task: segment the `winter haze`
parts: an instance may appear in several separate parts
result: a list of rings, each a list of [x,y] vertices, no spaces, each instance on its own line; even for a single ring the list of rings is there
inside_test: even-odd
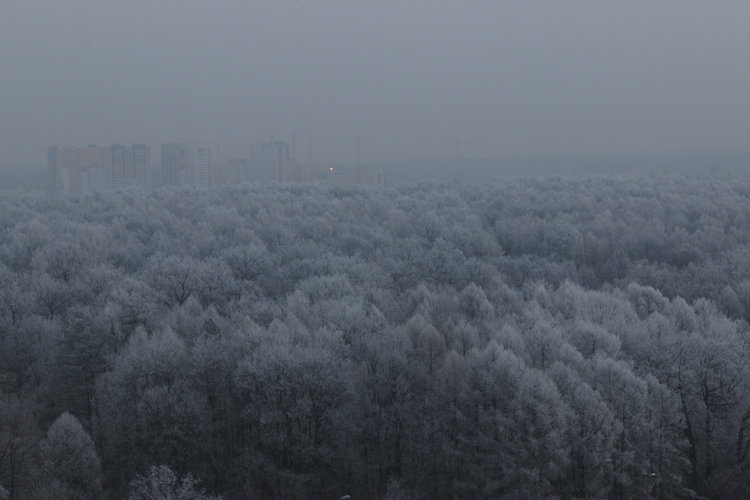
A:
[[[310,141],[312,161],[354,162],[356,129],[363,136],[362,161],[377,162],[455,157],[456,135],[467,141],[463,153],[467,158],[542,155],[747,152],[750,133],[750,38],[747,27],[750,5],[745,1],[573,2],[542,1],[462,2],[453,0],[352,2],[327,0],[271,1],[151,1],[105,2],[76,0],[27,2],[8,0],[0,8],[0,166],[42,166],[47,144],[165,143],[180,140],[221,141],[224,156],[241,156],[251,142],[273,138],[289,140],[299,122],[298,156],[307,155]]]
[[[728,1],[413,1],[373,0],[165,1],[0,0],[0,500],[460,500],[742,500],[750,497],[750,2]]]

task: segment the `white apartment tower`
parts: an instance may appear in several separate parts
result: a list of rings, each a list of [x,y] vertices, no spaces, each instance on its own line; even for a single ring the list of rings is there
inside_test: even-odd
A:
[[[211,143],[190,143],[185,145],[185,162],[187,173],[189,177],[188,183],[196,186],[205,187],[211,186],[213,182],[213,149]]]
[[[247,164],[247,175],[244,177],[251,182],[285,182],[291,180],[291,164],[289,146],[286,142],[280,141],[266,141],[254,144],[250,148],[250,152]]]

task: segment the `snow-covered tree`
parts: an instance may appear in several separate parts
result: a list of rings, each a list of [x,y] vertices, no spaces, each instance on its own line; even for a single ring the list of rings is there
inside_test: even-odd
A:
[[[68,412],[63,412],[53,423],[48,430],[45,438],[40,442],[41,469],[43,486],[41,488],[45,495],[54,494],[55,498],[66,499],[95,499],[100,498],[102,491],[101,465],[92,439],[77,419]]]

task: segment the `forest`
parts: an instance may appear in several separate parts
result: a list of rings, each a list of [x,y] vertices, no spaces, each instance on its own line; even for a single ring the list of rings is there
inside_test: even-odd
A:
[[[130,190],[66,197],[36,192],[0,192],[0,499],[342,499],[424,500],[429,499],[721,499],[744,498],[750,487],[750,180],[670,176],[508,178],[486,183],[412,183],[388,187],[290,185]]]

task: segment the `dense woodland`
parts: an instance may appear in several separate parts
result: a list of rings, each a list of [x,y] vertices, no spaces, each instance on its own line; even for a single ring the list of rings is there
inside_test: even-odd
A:
[[[39,193],[2,193],[0,201],[0,497],[53,499],[156,498],[155,489],[178,491],[183,499],[229,498],[412,499],[495,498],[625,499],[634,498],[742,498],[750,489],[750,181],[677,178],[572,178],[509,179],[480,185],[422,184],[378,189],[292,185],[118,192],[66,198]]]

